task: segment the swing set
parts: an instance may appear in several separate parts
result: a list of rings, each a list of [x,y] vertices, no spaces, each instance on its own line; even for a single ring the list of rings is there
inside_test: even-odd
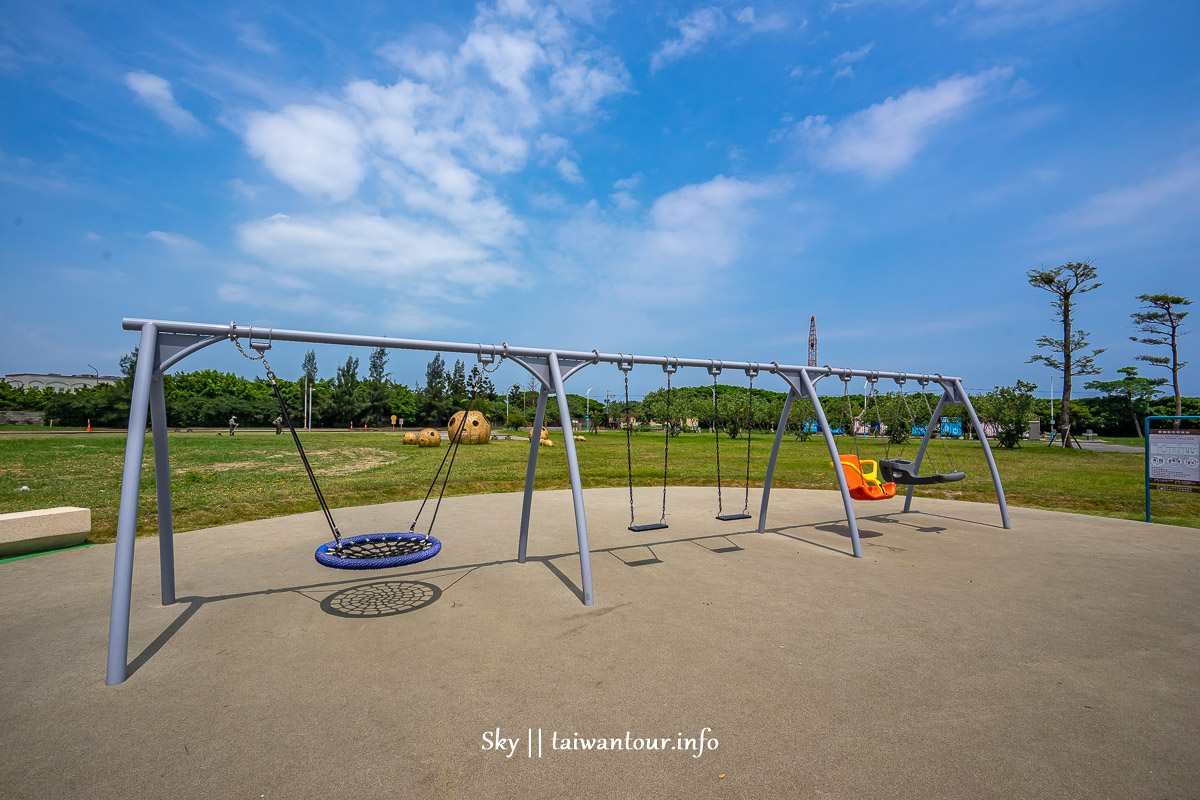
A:
[[[541,384],[533,430],[541,430],[549,397],[553,392],[565,428],[571,418],[564,382],[584,368],[603,362],[618,365],[626,374],[636,364],[662,366],[668,377],[668,404],[671,398],[670,377],[680,368],[707,368],[714,379],[714,423],[719,422],[720,410],[715,388],[722,368],[745,370],[751,384],[748,416],[753,410],[753,380],[763,370],[786,382],[789,389],[778,424],[763,484],[757,531],[765,533],[773,475],[793,400],[810,399],[831,457],[843,465],[836,473],[854,556],[863,557],[850,485],[861,494],[869,486],[908,483],[905,511],[909,511],[915,484],[961,479],[961,473],[927,476],[919,474],[929,439],[946,403],[962,404],[981,444],[991,475],[1004,528],[1011,527],[1002,485],[985,433],[958,377],[785,365],[774,362],[720,362],[708,359],[626,355],[608,353],[423,340],[242,326],[126,318],[122,328],[141,332],[133,379],[118,516],[108,646],[107,683],[116,684],[126,680],[134,555],[147,421],[149,416],[157,503],[160,595],[164,606],[176,600],[171,481],[163,375],[183,359],[215,343],[232,340],[248,359],[261,360],[334,540],[317,548],[316,560],[324,566],[342,569],[379,569],[405,565],[431,558],[439,552],[442,543],[431,535],[457,452],[457,443],[447,451],[408,530],[344,536],[336,524],[281,395],[276,378],[263,356],[273,341],[472,354],[486,371],[507,359],[519,365]],[[846,382],[852,377],[904,381],[908,376],[943,389],[912,465],[900,458],[873,462],[839,458],[833,433],[815,388],[817,382],[836,373]],[[578,458],[572,435],[564,438],[580,565],[579,596],[585,606],[594,604],[586,515]],[[535,472],[540,448],[535,440],[530,443],[517,550],[517,563],[526,563]],[[721,493],[719,430],[715,435],[718,491],[718,520],[748,520],[750,428],[747,424],[747,465],[743,512],[725,515]],[[669,414],[664,439],[664,500],[659,522],[644,530],[665,527],[670,425]],[[440,479],[440,487],[426,531],[417,531],[418,522]],[[241,339],[260,356],[256,358],[241,350]],[[632,455],[626,461],[632,487]],[[633,513],[631,492],[631,529],[638,529]],[[475,403],[477,383],[467,410]]]

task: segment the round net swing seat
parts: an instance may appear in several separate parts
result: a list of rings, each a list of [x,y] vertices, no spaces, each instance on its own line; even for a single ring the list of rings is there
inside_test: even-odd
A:
[[[344,538],[339,542],[331,542],[321,545],[315,552],[315,560],[323,566],[340,569],[381,569],[398,567],[426,560],[436,555],[441,549],[441,542],[433,537],[411,532],[398,533],[376,533]]]

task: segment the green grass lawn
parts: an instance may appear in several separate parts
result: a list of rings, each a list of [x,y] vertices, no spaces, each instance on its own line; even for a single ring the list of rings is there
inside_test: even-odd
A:
[[[245,430],[232,439],[212,433],[170,434],[173,505],[177,532],[319,509],[289,436]],[[88,507],[93,511],[93,542],[111,541],[115,535],[125,437],[117,433],[0,436],[0,513],[65,505]],[[994,451],[1010,505],[1137,519],[1144,515],[1143,455],[1029,447]],[[302,435],[328,501],[335,508],[418,498],[423,496],[445,450],[402,445],[399,433],[317,432]],[[456,495],[516,491],[522,489],[529,444],[524,441],[495,441],[485,446],[462,446],[446,493]],[[788,436],[782,447],[774,485],[779,487],[837,489],[824,441],[799,442]],[[585,488],[625,486],[626,482],[625,435],[606,431],[578,444]],[[951,457],[968,478],[958,483],[918,488],[919,495],[993,503],[991,480],[978,442],[947,441]],[[714,444],[712,435],[684,434],[671,440],[669,482],[674,485],[715,486]],[[721,440],[721,459],[726,511],[741,509],[745,470],[745,437]],[[662,477],[662,435],[653,431],[633,436],[634,481],[639,487],[660,484]],[[1156,491],[1153,499],[1156,522],[1200,527],[1200,496]],[[541,449],[536,486],[539,490],[569,487],[562,434],[554,433],[555,447]],[[150,441],[147,436],[139,510],[139,532],[156,533],[156,501]],[[751,486],[761,487],[771,443],[769,435],[756,435],[751,446]],[[880,441],[862,441],[859,447],[861,458],[883,458],[885,445]],[[931,455],[942,472],[950,469],[939,444],[931,443]],[[852,452],[852,442],[841,438],[842,452]],[[878,501],[885,508],[901,504],[900,500]],[[906,456],[915,455],[915,444],[908,445]]]

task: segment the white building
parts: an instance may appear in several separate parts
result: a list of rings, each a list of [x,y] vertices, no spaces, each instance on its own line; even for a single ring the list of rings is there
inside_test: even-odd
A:
[[[77,375],[18,373],[5,375],[4,380],[11,385],[28,389],[40,389],[48,387],[60,391],[74,391],[81,388],[96,386],[102,384],[112,384],[121,380],[120,376],[97,375],[93,374]]]

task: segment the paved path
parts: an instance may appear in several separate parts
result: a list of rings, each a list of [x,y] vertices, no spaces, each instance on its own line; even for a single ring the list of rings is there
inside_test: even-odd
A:
[[[1144,454],[1145,450],[1144,446],[1140,447],[1110,443],[1102,441],[1087,441],[1079,438],[1079,443],[1083,449],[1104,452],[1109,452],[1132,453]]]
[[[137,543],[129,679],[118,687],[103,685],[113,547],[100,546],[0,565],[0,667],[5,677],[0,713],[0,794],[7,798],[740,797],[909,798],[1195,798],[1200,787],[1200,539],[1193,530],[1015,508],[1012,531],[1002,530],[995,506],[918,499],[919,513],[901,515],[896,504],[860,504],[865,559],[853,560],[836,492],[777,490],[767,535],[713,519],[713,490],[671,489],[670,529],[631,535],[624,489],[587,491],[597,604],[580,604],[570,496],[561,490],[536,494],[529,563],[514,561],[519,494],[449,499],[437,520],[445,548],[436,559],[400,570],[355,574],[322,569],[311,558],[324,526],[318,513],[178,535],[179,603],[159,605],[155,540]],[[350,533],[408,524],[411,503],[340,511],[343,529]],[[551,747],[563,737],[625,742],[667,739],[668,750],[565,751]],[[496,729],[518,743],[513,757],[484,748]],[[542,732],[541,758],[529,758],[529,730]],[[655,508],[655,492],[637,491],[647,515]]]

